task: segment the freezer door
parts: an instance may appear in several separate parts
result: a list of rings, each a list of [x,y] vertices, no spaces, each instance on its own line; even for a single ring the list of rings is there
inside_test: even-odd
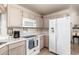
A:
[[[58,18],[57,21],[57,53],[63,55],[69,55],[70,53],[70,47],[71,33],[71,24],[70,17],[65,17],[63,18]]]
[[[49,20],[49,51],[52,52],[56,53],[56,19],[52,19],[54,20]]]

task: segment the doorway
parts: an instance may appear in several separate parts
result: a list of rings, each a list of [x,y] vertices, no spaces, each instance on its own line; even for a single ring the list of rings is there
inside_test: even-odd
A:
[[[72,30],[72,34],[71,47],[71,55],[79,55],[79,25],[75,24],[77,25],[74,25],[72,29],[74,30]]]

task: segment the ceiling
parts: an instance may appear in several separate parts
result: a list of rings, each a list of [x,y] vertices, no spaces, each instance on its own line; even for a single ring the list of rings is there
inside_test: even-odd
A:
[[[20,4],[20,5],[33,11],[42,15],[46,15],[52,13],[65,9],[66,9],[70,6],[67,4]]]

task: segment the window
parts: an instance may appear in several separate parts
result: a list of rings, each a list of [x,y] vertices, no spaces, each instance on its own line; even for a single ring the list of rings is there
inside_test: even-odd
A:
[[[5,36],[7,35],[7,31],[6,18],[6,13],[1,13],[0,16],[0,35]]]
[[[0,35],[1,33],[1,13],[0,15]]]

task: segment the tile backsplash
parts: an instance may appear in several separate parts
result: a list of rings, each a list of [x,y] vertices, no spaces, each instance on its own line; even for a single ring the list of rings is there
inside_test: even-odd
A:
[[[18,31],[23,32],[24,31],[28,33],[42,33],[43,29],[30,28],[27,29],[27,28],[22,29],[24,28],[8,28],[8,32],[7,30],[8,35],[11,35],[9,36],[13,35],[13,31]]]

